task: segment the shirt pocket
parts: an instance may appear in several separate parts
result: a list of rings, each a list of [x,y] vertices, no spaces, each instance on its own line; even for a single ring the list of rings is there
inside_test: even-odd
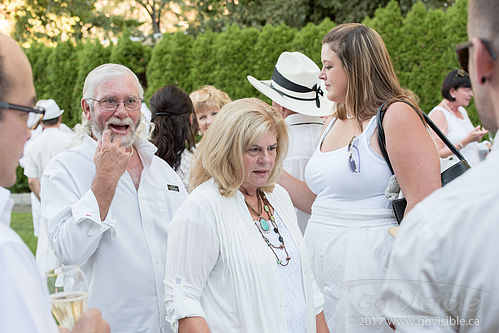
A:
[[[166,220],[168,224],[172,219],[176,211],[183,202],[185,200],[185,196],[180,192],[175,191],[166,189],[167,190],[160,190],[156,189],[156,203],[157,207],[156,208],[159,212],[161,218]]]

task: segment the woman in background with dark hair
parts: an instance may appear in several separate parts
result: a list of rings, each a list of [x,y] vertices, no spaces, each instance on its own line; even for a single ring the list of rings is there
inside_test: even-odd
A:
[[[158,148],[156,155],[166,161],[178,174],[187,188],[190,168],[190,162],[195,146],[195,134],[198,130],[192,102],[188,94],[181,89],[174,85],[166,85],[155,92],[150,101],[150,105],[154,127],[151,137],[151,142]]]
[[[439,105],[433,108],[429,116],[454,145],[463,155],[472,166],[480,161],[478,150],[478,143],[481,139],[488,131],[481,129],[481,126],[473,126],[464,107],[468,106],[473,95],[470,80],[468,74],[462,70],[452,70],[445,78],[443,82],[441,91],[443,98]],[[445,158],[452,155],[452,153],[436,134],[432,132],[440,157]]]

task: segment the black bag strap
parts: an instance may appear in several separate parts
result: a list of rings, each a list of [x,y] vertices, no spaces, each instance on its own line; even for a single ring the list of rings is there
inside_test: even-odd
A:
[[[463,161],[469,168],[469,164],[464,157],[441,131],[435,123],[423,112],[418,108],[408,101],[403,99],[394,99],[385,102],[380,106],[377,112],[377,119],[378,141],[380,148],[382,154],[389,167],[392,174],[394,174],[393,169],[388,156],[386,149],[385,133],[382,124],[383,119],[387,110],[389,106],[395,102],[402,102],[407,104],[414,110],[418,113],[422,120],[424,119],[429,126],[438,136],[451,151],[460,161]]]

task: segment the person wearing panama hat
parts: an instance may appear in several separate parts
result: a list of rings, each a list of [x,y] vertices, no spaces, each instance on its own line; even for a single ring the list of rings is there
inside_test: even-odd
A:
[[[55,268],[57,264],[57,260],[49,244],[48,237],[45,225],[39,221],[40,179],[45,168],[55,155],[69,148],[73,145],[73,132],[66,126],[61,126],[62,115],[64,112],[52,98],[47,100],[39,100],[36,105],[42,107],[46,110],[41,122],[42,132],[32,139],[26,149],[25,156],[23,160],[24,168],[24,173],[28,178],[28,186],[38,201],[32,206],[33,214],[33,222],[38,238],[36,254],[36,262],[41,272],[44,273],[49,270]]]
[[[284,52],[279,56],[270,80],[257,80],[252,75],[247,76],[248,81],[263,94],[272,100],[272,105],[280,112],[288,126],[289,138],[289,150],[283,165],[285,170],[297,179],[304,180],[305,168],[319,141],[323,125],[321,117],[330,115],[334,112],[335,104],[327,99],[319,77],[320,69],[311,59],[299,52]],[[304,233],[310,215],[296,208],[300,230]]]

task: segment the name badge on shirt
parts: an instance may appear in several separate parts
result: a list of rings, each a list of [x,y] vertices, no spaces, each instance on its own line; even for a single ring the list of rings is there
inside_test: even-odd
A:
[[[177,185],[167,184],[168,190],[170,191],[174,191],[179,192],[179,187]]]

